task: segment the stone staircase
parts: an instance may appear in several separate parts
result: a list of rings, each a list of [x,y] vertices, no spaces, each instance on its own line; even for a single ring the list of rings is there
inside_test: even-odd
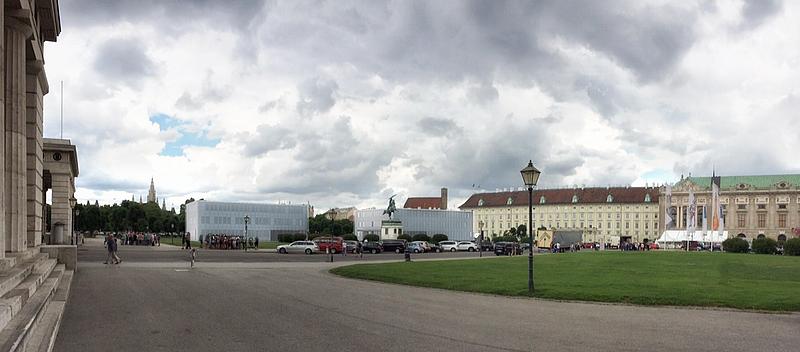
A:
[[[11,351],[51,351],[53,347],[68,296],[73,274],[73,270],[66,270],[64,264],[58,264],[56,259],[51,257],[46,253],[41,253],[39,248],[31,248],[26,251],[18,253],[7,253],[7,257],[1,265],[6,268],[0,272],[0,352]]]

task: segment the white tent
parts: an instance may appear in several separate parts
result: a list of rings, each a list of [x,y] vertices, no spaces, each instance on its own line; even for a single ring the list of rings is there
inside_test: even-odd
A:
[[[663,232],[660,238],[655,242],[659,244],[676,243],[690,241],[719,243],[728,238],[728,231],[724,231],[723,233],[719,233],[719,231],[694,231],[693,235],[689,235],[686,230],[669,230]]]

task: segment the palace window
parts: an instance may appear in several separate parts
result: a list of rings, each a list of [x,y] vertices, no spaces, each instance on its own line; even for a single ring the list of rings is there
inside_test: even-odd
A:
[[[757,221],[758,221],[757,223],[759,228],[765,228],[766,226],[766,214],[758,214]]]
[[[541,196],[539,202],[540,204],[544,204],[546,203],[546,199],[545,196]]]
[[[577,195],[573,195],[572,199],[572,203],[576,203],[578,202],[578,198]]]
[[[483,199],[479,199],[478,204],[478,206],[482,206],[484,205],[484,201]]]
[[[649,194],[646,194],[645,197],[644,202],[648,203],[651,202],[651,198]]]
[[[738,210],[746,210],[746,204],[738,204],[737,207]]]
[[[758,210],[764,210],[766,209],[766,205],[764,204],[758,204],[757,207]]]
[[[778,227],[781,228],[785,228],[786,226],[787,214],[785,213],[782,213],[778,214]]]
[[[513,201],[511,197],[508,197],[507,201],[507,205],[512,205]]]
[[[613,197],[610,193],[607,197],[607,198],[606,202],[608,203],[612,203],[613,201]]]
[[[787,209],[787,208],[786,204],[779,204],[778,207],[778,209]]]

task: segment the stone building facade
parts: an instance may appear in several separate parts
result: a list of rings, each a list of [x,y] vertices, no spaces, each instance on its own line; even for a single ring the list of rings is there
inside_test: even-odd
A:
[[[43,96],[48,93],[49,87],[44,68],[43,45],[45,41],[55,41],[61,30],[57,0],[17,0],[5,2],[0,15],[3,22],[4,35],[0,50],[3,58],[1,79],[4,93],[0,102],[0,127],[4,130],[0,135],[0,155],[2,168],[0,179],[3,189],[0,196],[0,233],[4,238],[0,243],[0,257],[5,257],[6,252],[19,252],[41,244],[41,237],[37,235],[43,231],[44,182],[43,127]]]
[[[723,208],[724,228],[730,236],[737,236],[749,239],[765,237],[782,240],[800,235],[800,175],[762,175],[760,176],[721,176],[720,185],[720,202]],[[686,229],[689,189],[693,191],[697,205],[697,230],[702,229],[702,213],[704,205],[711,205],[711,177],[688,177],[682,179],[672,187],[672,194],[670,212],[675,220],[671,228]],[[660,214],[665,214],[667,205],[665,190],[662,186],[659,202]],[[666,228],[663,219],[659,222],[659,228],[662,232]]]
[[[659,189],[654,187],[594,187],[533,190],[533,228],[545,227],[549,230],[581,231],[583,235],[583,241],[590,242],[616,243],[620,239],[636,242],[654,241],[658,236],[659,213],[658,209]],[[503,235],[510,228],[528,224],[528,191],[517,191],[473,194],[460,208],[473,213],[473,231],[479,233],[482,228],[487,238]]]

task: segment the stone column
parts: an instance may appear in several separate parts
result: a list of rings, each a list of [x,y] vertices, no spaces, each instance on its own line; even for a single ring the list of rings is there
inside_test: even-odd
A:
[[[69,244],[69,233],[72,225],[71,220],[72,212],[70,203],[71,191],[70,174],[52,173],[52,196],[51,215],[52,221],[51,233],[55,233],[56,224],[61,223],[64,227],[64,237],[61,243],[53,243],[56,244]]]
[[[5,139],[4,164],[5,168],[4,193],[6,236],[6,251],[17,252],[26,249],[27,231],[26,216],[27,212],[26,191],[27,186],[26,173],[26,118],[25,114],[26,72],[26,45],[27,39],[32,32],[31,28],[12,18],[5,18],[4,28],[5,48],[5,80],[4,84],[5,94]]]
[[[5,209],[6,205],[5,184],[5,99],[5,94],[0,94],[0,258],[5,258],[6,238],[9,234],[6,232]],[[0,87],[5,87],[5,41],[0,39],[0,71]],[[4,28],[4,19],[5,15],[4,6],[0,6],[0,28]]]
[[[27,246],[37,246],[41,244],[41,234],[43,216],[42,207],[44,200],[42,196],[43,180],[43,132],[42,105],[43,89],[40,78],[43,68],[40,62],[29,62],[27,67],[26,84],[26,138],[27,142],[26,151],[26,168],[27,178],[26,182],[27,192]]]

